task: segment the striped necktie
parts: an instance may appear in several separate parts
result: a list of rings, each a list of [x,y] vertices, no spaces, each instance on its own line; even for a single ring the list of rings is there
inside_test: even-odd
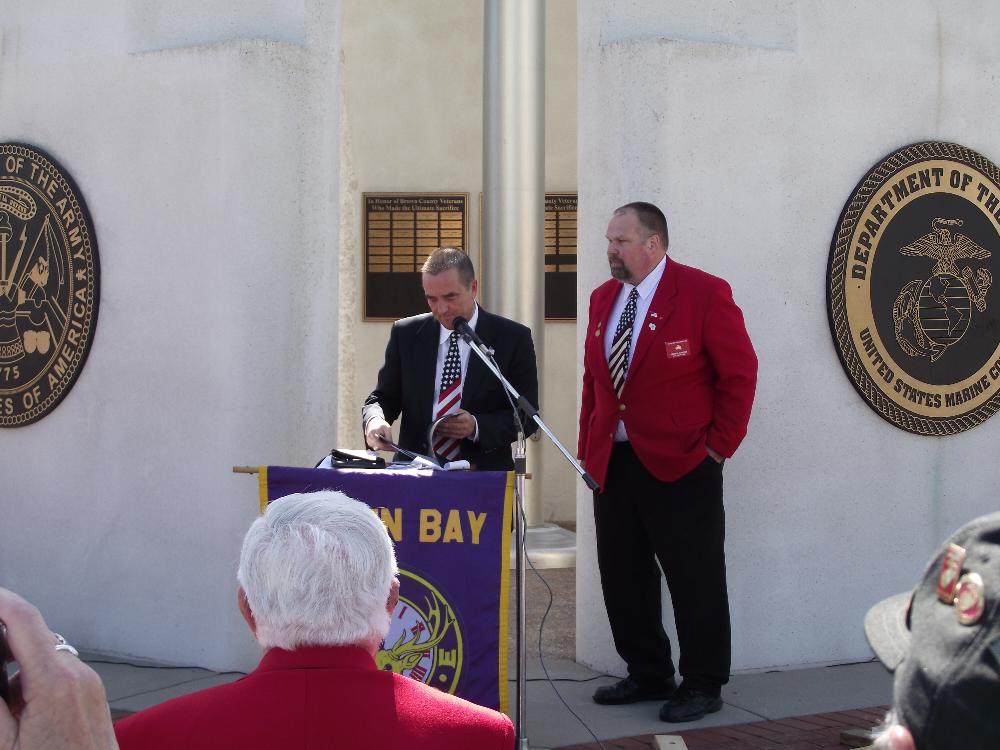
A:
[[[449,338],[449,348],[443,364],[439,394],[434,414],[434,421],[457,410],[460,406],[462,395],[461,361],[459,353],[457,332],[453,331]],[[459,439],[441,436],[436,436],[432,452],[447,461],[456,459],[459,453],[460,443]]]
[[[616,395],[620,398],[628,370],[632,331],[636,313],[638,295],[637,288],[633,287],[626,304],[616,329],[609,357],[609,368],[612,382]]]

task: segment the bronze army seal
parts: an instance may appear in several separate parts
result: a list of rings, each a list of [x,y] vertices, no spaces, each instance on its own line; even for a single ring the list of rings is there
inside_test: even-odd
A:
[[[0,143],[0,427],[24,426],[43,418],[65,397],[81,371],[92,343],[97,317],[99,297],[99,268],[96,236],[82,196],[68,174],[53,159],[39,149],[22,144]]]
[[[1000,258],[1000,172],[994,164],[976,152],[954,143],[924,142],[907,146],[885,157],[857,186],[841,215],[831,246],[827,289],[830,324],[840,359],[855,388],[877,413],[900,428],[923,435],[950,435],[978,426],[1000,408],[1000,300],[994,300],[994,278]]]

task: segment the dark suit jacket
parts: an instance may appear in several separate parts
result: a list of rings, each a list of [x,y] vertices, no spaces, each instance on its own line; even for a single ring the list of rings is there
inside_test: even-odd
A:
[[[595,289],[591,296],[589,320],[585,341],[584,370],[578,453],[588,471],[603,488],[617,421],[623,419],[631,446],[646,469],[661,481],[674,481],[692,470],[706,457],[706,444],[725,457],[731,456],[745,436],[756,386],[757,360],[740,311],[733,300],[730,286],[723,280],[669,259],[632,352],[628,373],[620,400],[613,389],[604,348],[606,327],[618,324],[608,319],[623,283],[612,279]]]
[[[294,651],[268,650],[256,670],[239,680],[170,700],[117,722],[115,728],[120,750],[219,750],[224,748],[261,749],[349,748],[353,750],[385,750],[389,748],[465,750],[472,748],[511,750],[515,734],[509,717],[444,693],[408,677],[378,670],[370,654],[357,647],[304,647]]]
[[[428,456],[427,431],[432,421],[432,405],[438,385],[434,380],[441,325],[428,313],[396,321],[392,327],[383,366],[379,372],[376,388],[366,399],[363,411],[363,423],[374,416],[382,416],[390,424],[402,414],[398,443],[403,448]],[[470,357],[463,385],[461,407],[475,416],[479,427],[479,441],[462,440],[459,456],[481,470],[512,470],[513,462],[510,445],[517,437],[511,408],[501,385],[473,351]],[[495,349],[495,358],[503,374],[520,394],[534,405],[539,405],[535,352],[530,330],[523,325],[486,311],[480,306],[476,332],[487,345]],[[527,436],[534,432],[536,424],[523,416]]]

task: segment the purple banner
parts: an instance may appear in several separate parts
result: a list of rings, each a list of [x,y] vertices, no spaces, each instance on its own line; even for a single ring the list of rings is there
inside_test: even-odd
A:
[[[436,472],[415,470],[311,469],[282,467],[260,467],[261,505],[291,493],[336,489],[373,507],[380,515],[395,542],[400,575],[400,600],[393,614],[390,630],[375,660],[380,668],[395,671],[476,703],[506,712],[507,708],[507,618],[512,481],[506,472]]]

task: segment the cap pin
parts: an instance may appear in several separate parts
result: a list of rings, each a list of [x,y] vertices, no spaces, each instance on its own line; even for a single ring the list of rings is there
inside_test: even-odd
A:
[[[981,619],[985,608],[984,585],[982,579],[979,574],[974,572],[963,575],[956,586],[956,594],[955,605],[960,623],[964,625],[973,625]]]
[[[946,549],[937,581],[937,595],[940,601],[949,605],[953,603],[955,598],[955,591],[967,553],[963,547],[950,542]]]

